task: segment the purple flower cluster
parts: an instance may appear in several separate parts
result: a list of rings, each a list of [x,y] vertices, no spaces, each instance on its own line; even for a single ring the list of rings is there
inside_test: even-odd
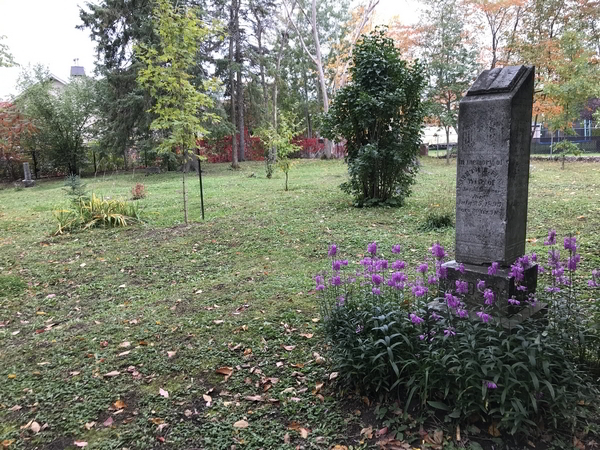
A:
[[[325,289],[324,282],[324,277],[320,275],[316,275],[314,279],[316,284],[316,288],[314,288],[318,291],[322,291]]]
[[[396,270],[403,270],[405,267],[405,262],[400,260],[397,260],[392,264],[392,268]]]
[[[600,272],[598,269],[594,269],[593,271],[592,269],[592,277],[588,282],[588,286],[591,287],[600,287]]]
[[[483,311],[480,311],[476,313],[479,318],[485,323],[489,322],[489,321],[491,317],[490,315]]]
[[[577,251],[576,238],[577,237],[565,237],[564,240],[564,249],[570,251],[574,253]]]
[[[552,229],[550,230],[549,231],[548,236],[544,243],[544,245],[550,246],[551,245],[555,245],[556,243],[556,234],[557,234],[556,230]]]
[[[435,258],[439,260],[443,259],[446,255],[444,248],[438,243],[434,243],[430,250],[432,254]]]
[[[450,293],[446,293],[445,295],[445,299],[447,304],[449,308],[453,309],[457,309],[460,305],[460,300],[455,296]]]
[[[456,280],[455,285],[456,283],[456,291],[459,295],[463,295],[468,293],[468,283],[465,281],[460,280]]]
[[[424,323],[424,319],[413,313],[411,313],[409,317],[410,317],[412,323],[418,325]]]
[[[403,272],[394,272],[391,277],[387,282],[388,286],[395,288],[397,290],[401,290],[405,288],[406,287],[407,277]]]
[[[371,253],[372,256],[375,256],[377,252],[377,245],[375,241],[373,242],[368,244],[367,249],[368,252]]]
[[[497,274],[498,268],[499,268],[499,264],[497,262],[493,262],[489,268],[488,266],[488,275],[492,276]]]
[[[429,291],[429,289],[425,286],[424,286],[420,283],[416,283],[412,286],[411,290],[414,296],[418,298],[421,297],[425,296]]]
[[[491,289],[485,289],[484,293],[483,293],[485,301],[483,302],[487,305],[493,305],[495,300],[495,295]]]
[[[484,292],[485,288],[485,281],[483,280],[478,280],[477,286],[477,290],[480,292]]]

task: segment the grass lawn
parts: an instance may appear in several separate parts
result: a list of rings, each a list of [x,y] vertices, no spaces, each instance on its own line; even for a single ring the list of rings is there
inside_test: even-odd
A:
[[[439,232],[419,231],[426,215],[433,210],[454,210],[455,164],[424,157],[414,193],[403,208],[356,209],[338,187],[347,174],[342,161],[301,161],[290,171],[290,191],[284,192],[283,173],[266,180],[262,163],[243,163],[243,170],[235,172],[223,164],[208,165],[204,176],[206,221],[201,222],[197,177],[189,176],[191,226],[182,226],[180,175],[176,174],[108,176],[85,180],[89,191],[109,197],[128,197],[135,182],[146,183],[148,196],[138,202],[148,221],[145,225],[54,236],[55,224],[51,210],[66,204],[62,181],[39,182],[34,188],[17,191],[11,188],[0,191],[0,440],[7,449],[76,449],[75,441],[88,443],[86,449],[257,449],[330,448],[335,444],[365,448],[372,444],[360,429],[379,426],[374,413],[378,398],[368,405],[357,393],[341,391],[329,377],[331,370],[319,325],[312,276],[326,265],[327,246],[334,241],[353,264],[374,239],[382,250],[400,242],[405,260],[415,265],[435,240],[453,251],[454,228]],[[529,196],[528,250],[542,250],[548,227],[555,227],[561,235],[580,232],[583,273],[600,266],[600,164],[569,163],[564,171],[557,163],[536,161],[532,166]],[[33,419],[42,429],[37,433],[26,425]],[[411,437],[418,437],[418,423]]]

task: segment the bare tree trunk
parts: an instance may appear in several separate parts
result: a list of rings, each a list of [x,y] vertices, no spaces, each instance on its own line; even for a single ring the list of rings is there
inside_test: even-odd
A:
[[[310,57],[313,61],[317,69],[322,96],[324,113],[328,113],[328,102],[327,88],[323,68],[321,51],[316,18],[316,0],[312,0],[311,13],[310,21],[316,52],[313,56],[308,49],[300,32],[297,26],[292,19],[291,14],[285,1],[283,2],[287,15],[288,19],[292,24],[300,39],[304,50]],[[331,158],[332,152],[332,143],[327,139],[325,139],[325,158]],[[294,9],[296,2],[293,2],[292,10]]]
[[[311,23],[316,52],[316,60],[315,60],[319,76],[319,79],[321,87],[323,100],[323,110],[325,114],[327,114],[329,101],[328,102],[327,88],[324,73],[322,62],[322,58],[318,33],[316,18],[316,0],[312,0]],[[325,155],[327,159],[330,159],[332,155],[332,143],[327,139],[325,139]]]
[[[446,163],[449,164],[450,162],[450,151],[449,140],[450,128],[449,126],[445,126],[446,136]]]
[[[235,58],[237,66],[237,97],[238,119],[239,141],[239,161],[245,161],[245,137],[244,114],[244,91],[242,75],[242,69],[243,61],[242,57],[241,38],[239,15],[242,0],[238,0],[238,14],[236,14],[236,47]]]
[[[260,13],[256,10],[254,10],[257,26],[257,39],[259,54],[259,65],[260,71],[261,83],[263,94],[263,104],[264,110],[266,115],[268,115],[268,95],[265,77],[265,69],[263,55],[262,39],[263,29],[262,23],[260,19]]]
[[[358,26],[355,30],[349,51],[348,59],[345,64],[343,69],[339,88],[343,87],[347,81],[347,73],[349,65],[352,59],[353,49],[363,29],[368,22],[372,13],[377,5],[378,5],[380,0],[369,0],[369,4],[365,8],[363,15],[360,21]]]
[[[307,127],[307,138],[311,139],[312,135],[312,130],[310,114],[308,103],[309,102],[308,93],[307,76],[306,69],[303,61],[302,68],[303,81],[304,91],[305,111]]]
[[[280,47],[277,55],[275,75],[273,86],[273,126],[274,130],[277,130],[278,121],[277,116],[278,87],[279,77],[281,62],[283,55],[283,51],[287,43],[287,33],[283,32],[281,38]],[[277,158],[277,150],[275,146],[272,146],[269,151],[269,158],[271,163],[275,163]]]
[[[236,94],[234,72],[233,68],[234,58],[234,43],[236,31],[235,29],[236,17],[238,13],[237,4],[236,0],[232,0],[232,4],[230,10],[230,31],[229,52],[229,72],[230,84],[231,104],[230,119],[233,126],[232,143],[232,166],[235,170],[239,168],[238,155],[236,125],[236,111],[235,98]]]

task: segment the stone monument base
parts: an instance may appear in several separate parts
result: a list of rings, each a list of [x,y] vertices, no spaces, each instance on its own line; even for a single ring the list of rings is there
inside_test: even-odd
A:
[[[23,180],[23,185],[26,187],[33,187],[35,185],[35,181],[33,180]]]
[[[478,310],[484,303],[483,293],[478,291],[477,284],[479,280],[483,280],[486,288],[491,289],[495,295],[495,302],[491,313],[511,321],[516,320],[520,322],[541,310],[545,306],[538,302],[533,308],[528,301],[528,295],[535,293],[537,284],[538,266],[533,265],[524,271],[524,279],[521,284],[528,289],[524,291],[518,290],[514,277],[510,275],[510,268],[499,267],[495,275],[488,275],[488,266],[469,264],[464,264],[464,274],[459,271],[460,264],[455,261],[450,261],[443,265],[447,270],[447,278],[440,281],[440,295],[450,291],[455,294],[457,280],[467,281],[468,285],[468,292],[462,297],[470,310],[474,309]],[[520,305],[512,305],[507,300],[513,297],[520,301]]]

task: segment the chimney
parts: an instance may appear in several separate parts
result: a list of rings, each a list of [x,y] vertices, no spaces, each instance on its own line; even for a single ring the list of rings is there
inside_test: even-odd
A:
[[[71,66],[70,72],[70,76],[73,77],[85,76],[85,70],[83,66],[79,66],[78,63],[79,60],[80,59],[76,58],[73,60],[75,65]]]

